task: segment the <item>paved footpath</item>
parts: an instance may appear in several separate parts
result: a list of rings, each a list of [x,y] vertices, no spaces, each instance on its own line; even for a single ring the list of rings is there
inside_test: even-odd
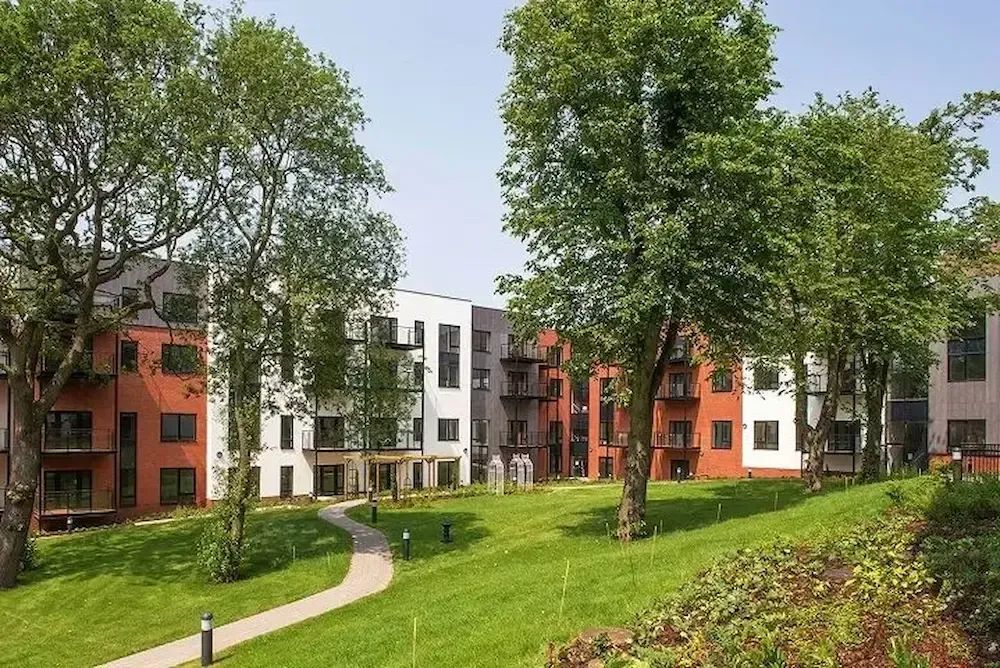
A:
[[[389,585],[393,574],[391,555],[386,538],[380,531],[354,521],[345,515],[345,509],[367,502],[363,499],[336,504],[320,510],[319,514],[323,519],[348,531],[353,537],[354,545],[348,574],[341,584],[313,595],[216,628],[214,632],[214,649],[216,653],[239,643],[317,616],[383,590]],[[167,668],[200,659],[200,633],[104,664],[101,668]]]

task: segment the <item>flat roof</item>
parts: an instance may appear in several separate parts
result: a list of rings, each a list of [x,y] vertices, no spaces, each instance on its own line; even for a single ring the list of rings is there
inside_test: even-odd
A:
[[[466,302],[471,302],[471,299],[428,292],[408,289],[400,288],[395,288],[395,291],[434,297],[454,300]]]

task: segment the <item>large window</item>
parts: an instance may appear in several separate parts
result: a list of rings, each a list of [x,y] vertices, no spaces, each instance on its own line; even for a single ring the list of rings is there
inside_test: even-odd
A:
[[[753,368],[754,384],[754,390],[775,390],[779,389],[779,372],[777,367],[764,363],[759,363]]]
[[[162,305],[162,315],[167,321],[185,323],[193,323],[198,321],[198,299],[196,295],[164,292],[163,296]]]
[[[585,380],[574,383],[571,389],[571,409],[572,413],[587,413],[589,410],[589,380]]]
[[[319,496],[340,496],[344,494],[345,468],[344,464],[336,464],[334,465],[320,465],[317,472],[318,492]]]
[[[548,470],[550,474],[560,475],[562,471],[562,445],[550,445],[548,448]]]
[[[472,389],[477,390],[490,390],[490,369],[472,369]]]
[[[725,369],[717,369],[712,374],[712,392],[731,392],[733,389],[733,375],[731,370]]]
[[[613,458],[609,456],[601,456],[599,459],[599,478],[604,479],[609,479],[613,478]]]
[[[471,471],[471,481],[474,483],[478,482],[482,483],[487,481],[488,473],[488,447],[483,445],[477,445],[473,442],[470,465]]]
[[[986,354],[985,317],[983,316],[975,323],[948,342],[948,382],[973,381],[986,380]]]
[[[120,358],[120,369],[124,372],[136,372],[138,369],[138,343],[134,341],[126,341],[121,341]]]
[[[474,351],[481,352],[489,352],[490,348],[490,331],[473,330],[472,335],[472,346]]]
[[[345,448],[345,424],[342,416],[320,416],[316,418],[316,432],[315,436],[316,442],[315,446],[320,449],[341,448]]]
[[[485,419],[473,419],[471,436],[473,445],[487,445],[488,441],[489,421]]]
[[[562,397],[563,391],[563,381],[559,378],[549,378],[547,386],[547,396],[553,398],[558,398]]]
[[[424,344],[424,321],[414,320],[414,335],[413,339],[414,345],[423,346]]]
[[[175,442],[196,441],[196,415],[192,414],[161,413],[161,442]]]
[[[689,448],[693,447],[693,426],[691,421],[683,420],[685,421],[670,421],[669,426],[670,446],[677,448]]]
[[[778,421],[754,421],[754,450],[778,450]]]
[[[834,422],[830,438],[829,449],[835,452],[855,452],[859,450],[861,445],[861,438],[860,421],[856,420],[838,420]]]
[[[121,413],[119,417],[119,502],[122,507],[132,507],[136,506],[137,460],[137,413]]]
[[[459,441],[459,419],[442,419],[444,418],[438,420],[438,441]]]
[[[712,449],[732,449],[732,421],[712,421]]]
[[[160,505],[187,505],[196,503],[195,468],[160,468]]]
[[[968,445],[983,445],[986,441],[986,435],[985,420],[948,420],[948,445],[950,448]]]
[[[440,325],[439,376],[439,387],[448,388],[460,388],[460,378],[459,327],[448,325]]]
[[[280,449],[285,450],[293,450],[294,416],[290,415],[282,415],[280,423]]]
[[[437,483],[439,487],[457,487],[458,483],[458,469],[457,462],[451,461],[438,461],[438,474]]]
[[[121,306],[124,308],[137,304],[140,300],[140,294],[138,288],[132,287],[123,287],[121,294]]]
[[[198,353],[196,346],[189,345],[163,344],[161,348],[161,365],[164,373],[179,374],[189,374],[197,371],[199,362]]]
[[[44,435],[44,445],[47,450],[69,451],[74,450],[92,450],[95,444],[93,439],[92,420],[92,414],[88,411],[52,411],[47,414]],[[99,442],[97,446],[106,445]]]
[[[413,439],[415,443],[423,443],[423,418],[418,418],[416,417],[412,419]]]
[[[562,421],[556,420],[550,420],[548,423],[547,438],[547,444],[552,445],[557,445],[561,446],[564,440],[564,425]]]

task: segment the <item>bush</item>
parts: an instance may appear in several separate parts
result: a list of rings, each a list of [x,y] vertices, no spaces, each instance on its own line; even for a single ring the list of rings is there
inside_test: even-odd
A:
[[[38,568],[39,562],[37,548],[37,539],[34,534],[29,533],[26,540],[25,549],[21,559],[20,570],[22,572],[30,571]]]
[[[245,541],[242,550],[238,549],[231,540],[224,521],[214,516],[208,523],[199,541],[198,548],[198,559],[201,569],[212,582],[219,583],[227,583],[239,580],[246,558],[247,547]]]
[[[956,529],[965,533],[969,528],[967,524],[994,521],[1000,517],[1000,478],[975,481],[950,483],[940,486],[928,512],[928,517],[938,530],[947,529]]]

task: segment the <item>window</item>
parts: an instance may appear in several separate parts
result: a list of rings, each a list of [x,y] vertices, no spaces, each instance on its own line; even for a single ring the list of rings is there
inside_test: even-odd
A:
[[[345,431],[344,420],[342,416],[320,416],[316,418],[316,442],[315,447],[319,449],[345,448]]]
[[[162,305],[162,315],[165,320],[173,322],[190,323],[198,322],[198,299],[196,295],[164,292],[163,296]]]
[[[423,443],[423,418],[412,418],[413,439],[415,443]]]
[[[669,426],[670,446],[676,448],[691,448],[693,445],[693,426],[691,421],[683,420],[685,421],[670,421]]]
[[[199,362],[198,352],[196,346],[190,345],[163,344],[161,348],[161,366],[164,373],[179,374],[188,374],[196,372],[198,368]]]
[[[441,352],[460,353],[460,327],[452,325],[442,324],[439,327],[439,349]]]
[[[547,444],[562,446],[564,435],[564,426],[562,421],[552,421],[550,420],[548,424],[547,439]]]
[[[571,409],[572,413],[587,413],[589,409],[589,380],[585,380],[574,383],[571,392],[571,400],[572,404]]]
[[[599,424],[599,445],[611,445],[613,438],[613,432],[614,426],[613,422],[601,421]]]
[[[693,395],[692,386],[692,380],[691,373],[673,373],[669,375],[668,397],[673,398],[686,398]]]
[[[473,330],[472,335],[472,347],[474,351],[481,352],[490,352],[490,332],[479,330]]]
[[[778,421],[754,421],[754,450],[778,450]]]
[[[562,346],[554,345],[548,347],[546,354],[547,364],[553,367],[560,367],[562,364]]]
[[[599,459],[599,478],[604,479],[609,479],[613,478],[613,458],[608,456],[601,456]]]
[[[196,416],[192,414],[161,413],[161,442],[173,442],[192,441],[196,440]]]
[[[52,411],[47,413],[44,434],[44,449],[49,450],[61,451],[80,450],[91,451],[95,444],[93,439],[94,433],[92,427],[92,414],[87,411]]]
[[[733,389],[733,375],[731,370],[721,369],[716,369],[712,375],[712,392],[731,392]]]
[[[123,287],[121,294],[121,306],[124,308],[134,305],[140,301],[138,288],[132,287]]]
[[[547,395],[548,397],[557,398],[562,397],[562,387],[563,389],[562,379],[558,378],[553,378],[548,380]]]
[[[948,341],[948,382],[975,381],[986,380],[986,357],[985,316],[981,316],[978,321],[959,334],[957,338]]]
[[[424,345],[424,321],[415,320],[414,325],[414,345],[420,346]]]
[[[779,372],[777,367],[763,363],[759,363],[753,368],[754,380],[754,390],[777,390],[779,387]]]
[[[600,422],[614,422],[615,407],[613,398],[611,395],[611,387],[612,379],[608,378],[600,378]]]
[[[135,507],[136,501],[137,463],[136,459],[137,449],[137,413],[121,413],[119,417],[119,502],[122,507]]]
[[[507,425],[507,435],[502,444],[509,446],[523,446],[528,445],[527,426],[527,421],[523,420],[508,420]]]
[[[280,425],[280,449],[285,450],[293,450],[294,417],[291,415],[282,415]]]
[[[280,479],[279,496],[282,498],[291,498],[293,495],[294,466],[280,466]]]
[[[689,357],[689,344],[686,337],[678,336],[675,339],[670,351],[668,361],[673,362],[686,362]]]
[[[290,308],[287,304],[282,307],[281,313],[282,317],[281,324],[280,374],[283,382],[292,382],[294,379],[294,374],[295,360],[293,352],[293,337],[292,328],[293,326]]]
[[[438,486],[445,487],[456,487],[458,484],[458,472],[457,463],[453,461],[438,461],[438,479],[437,477]]]
[[[196,503],[195,468],[160,468],[160,505],[187,505]]]
[[[459,441],[459,419],[438,419],[438,441]]]
[[[440,324],[439,329],[439,387],[448,388],[460,388],[460,327],[451,325]]]
[[[342,464],[334,465],[319,465],[317,474],[319,493],[320,496],[340,496],[344,494],[345,466]]]
[[[412,467],[413,477],[413,489],[423,489],[423,476],[424,466],[422,462],[414,462]]]
[[[968,445],[983,445],[986,441],[986,437],[985,420],[948,420],[948,444],[949,448],[953,448]]]
[[[488,441],[489,421],[485,419],[473,419],[471,436],[473,445],[487,445]]]
[[[477,390],[490,390],[490,369],[472,369],[472,389]]]
[[[548,448],[548,469],[549,473],[559,475],[562,471],[562,445],[550,445]]]
[[[854,452],[860,449],[860,421],[854,420],[836,420],[833,425],[829,441],[829,450],[836,452]]]
[[[732,449],[732,421],[712,421],[712,449]]]
[[[136,372],[138,369],[138,343],[134,341],[122,341],[120,353],[120,367],[122,372]]]

